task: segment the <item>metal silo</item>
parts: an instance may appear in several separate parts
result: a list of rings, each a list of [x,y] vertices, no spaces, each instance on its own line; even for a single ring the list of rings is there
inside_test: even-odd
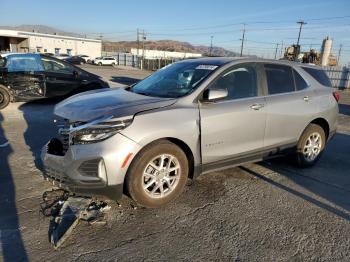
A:
[[[331,39],[327,36],[328,37],[324,39],[322,44],[321,57],[321,65],[323,66],[327,66],[328,64],[329,58],[331,53],[332,45],[332,39]]]

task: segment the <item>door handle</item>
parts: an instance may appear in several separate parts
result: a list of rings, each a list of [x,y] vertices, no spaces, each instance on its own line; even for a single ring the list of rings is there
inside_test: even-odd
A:
[[[304,96],[303,99],[306,103],[307,102],[309,101],[309,96]]]
[[[258,110],[264,107],[264,104],[254,104],[249,107],[254,110]]]
[[[57,80],[56,79],[55,77],[46,77],[46,80],[53,81]]]

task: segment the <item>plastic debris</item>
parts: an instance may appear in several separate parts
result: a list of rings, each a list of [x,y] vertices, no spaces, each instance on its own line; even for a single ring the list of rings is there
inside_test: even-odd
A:
[[[51,217],[49,229],[49,241],[51,242],[55,249],[59,248],[67,239],[71,234],[80,221],[86,221],[93,225],[105,225],[106,223],[104,213],[108,211],[111,207],[105,202],[101,201],[97,202],[87,197],[81,197],[75,196],[64,190],[60,189],[55,189],[55,190],[44,192],[43,197],[43,201],[40,205],[42,214],[47,217]]]

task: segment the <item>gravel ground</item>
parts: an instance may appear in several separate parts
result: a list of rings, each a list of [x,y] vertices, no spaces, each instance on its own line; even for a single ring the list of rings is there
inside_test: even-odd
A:
[[[342,92],[340,123],[338,132],[329,144],[320,161],[313,169],[298,169],[289,164],[285,159],[277,159],[243,166],[200,176],[187,186],[185,192],[174,202],[160,209],[151,209],[135,208],[131,200],[125,197],[118,203],[110,203],[112,207],[108,214],[107,225],[102,226],[80,223],[72,235],[59,250],[54,250],[48,241],[48,228],[49,220],[38,215],[42,192],[51,188],[51,184],[41,179],[39,152],[44,143],[57,133],[51,112],[56,101],[42,101],[27,103],[14,103],[0,113],[0,144],[7,140],[11,143],[0,149],[0,252],[0,261],[109,261],[113,260],[120,261],[177,261],[181,260],[196,261],[302,261],[306,260],[325,261],[350,261],[350,93]],[[114,86],[129,84],[148,75],[148,72],[119,68],[85,66],[86,69],[102,76]]]

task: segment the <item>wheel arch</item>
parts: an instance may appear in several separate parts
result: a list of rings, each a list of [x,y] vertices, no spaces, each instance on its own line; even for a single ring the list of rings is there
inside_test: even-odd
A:
[[[13,92],[12,92],[11,88],[4,85],[0,84],[0,88],[6,93],[8,94],[9,99],[9,103],[13,102],[14,100]]]
[[[12,102],[13,97],[12,90],[11,92],[11,88],[9,85],[8,87],[2,84],[0,84],[0,88],[4,89],[9,95],[11,99]]]
[[[314,124],[318,125],[324,130],[326,138],[326,142],[328,139],[330,131],[330,127],[328,121],[326,119],[322,118],[317,118],[313,120],[308,124]]]
[[[171,137],[162,137],[164,138],[159,138],[148,143],[143,146],[132,158],[128,166],[128,168],[125,175],[123,186],[123,193],[129,196],[131,195],[128,191],[127,186],[125,180],[129,174],[130,167],[134,164],[137,158],[146,148],[158,143],[162,141],[167,141],[172,143],[178,146],[185,154],[188,161],[189,172],[188,177],[192,179],[194,175],[194,156],[192,151],[190,147],[183,141],[177,138]]]
[[[182,140],[178,138],[172,137],[162,137],[164,138],[159,138],[148,143],[143,146],[136,154],[133,158],[129,166],[130,167],[132,163],[136,158],[139,154],[142,154],[142,151],[146,148],[161,141],[168,141],[178,146],[185,154],[188,161],[189,169],[189,175],[188,177],[192,179],[193,177],[195,160],[194,159],[194,154],[192,150],[188,144]]]

